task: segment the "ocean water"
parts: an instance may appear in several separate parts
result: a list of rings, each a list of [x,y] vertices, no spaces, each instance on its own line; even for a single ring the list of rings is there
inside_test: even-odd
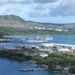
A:
[[[69,36],[61,35],[59,36],[56,35],[52,36],[49,37],[53,37],[53,40],[49,40],[48,42],[45,43],[57,43],[66,44],[70,44],[75,45],[75,36]],[[24,44],[26,43],[18,42],[12,42],[8,43],[0,43],[0,46],[14,46],[20,44]],[[34,35],[30,36],[32,35],[28,36],[8,36],[6,37],[17,38],[22,38],[20,39],[29,38],[33,38],[37,36]],[[35,44],[35,43],[34,42],[34,44]]]
[[[52,73],[45,71],[36,71],[24,72],[18,71],[18,69],[26,67],[36,67],[36,64],[29,64],[21,63],[9,60],[5,59],[0,59],[0,75],[67,75],[65,74]]]
[[[53,38],[54,39],[47,42],[52,43],[59,43],[66,44],[70,44],[75,45],[75,36],[70,36],[62,35],[58,36],[56,35],[57,36],[52,36]]]

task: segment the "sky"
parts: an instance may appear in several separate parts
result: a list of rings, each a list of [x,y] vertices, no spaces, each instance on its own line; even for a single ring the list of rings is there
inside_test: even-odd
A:
[[[19,16],[27,21],[43,22],[46,23],[75,23],[75,0],[0,0],[0,15],[15,15]]]

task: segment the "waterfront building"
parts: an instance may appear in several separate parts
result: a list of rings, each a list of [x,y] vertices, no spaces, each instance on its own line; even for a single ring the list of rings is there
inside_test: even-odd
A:
[[[43,43],[41,44],[37,46],[39,46],[39,50],[42,51],[48,51],[49,53],[60,54],[69,54],[69,55],[73,54],[74,56],[75,52],[75,45],[63,44],[51,43]]]
[[[44,57],[42,58],[47,57],[48,57],[48,54],[46,53],[41,53],[41,52],[35,56]]]

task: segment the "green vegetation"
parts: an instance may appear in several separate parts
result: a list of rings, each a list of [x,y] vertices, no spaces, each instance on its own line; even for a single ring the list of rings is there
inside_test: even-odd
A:
[[[51,72],[52,71],[61,71],[62,72],[65,67],[69,67],[69,71],[70,73],[74,73],[75,75],[75,55],[61,54],[62,55],[58,54],[60,55],[51,54],[50,53],[48,57],[43,57],[45,58],[35,56],[34,54],[39,53],[36,51],[32,51],[25,49],[24,50],[18,51],[11,51],[13,50],[5,51],[0,51],[0,58],[5,58],[18,61],[21,62],[25,62],[26,61],[27,62],[32,61],[36,61],[37,64],[43,64],[48,65],[48,66]],[[57,69],[58,64],[61,68],[62,69]]]
[[[28,61],[32,59],[32,57],[31,56],[27,56],[22,53],[17,51],[13,51],[9,50],[10,51],[0,51],[0,56],[1,58],[5,58],[18,61],[21,62]]]
[[[18,16],[12,15],[5,15],[3,16],[4,15],[0,16],[0,33],[4,35],[51,35],[55,34],[60,35],[75,35],[75,24],[59,24],[45,23],[41,23],[29,21],[25,21],[25,20]],[[70,30],[67,32],[63,32],[65,31],[59,32],[61,31],[47,30],[50,28],[57,29],[61,29]],[[46,30],[42,29],[43,30],[39,30],[35,29],[36,27],[45,28],[46,28]],[[31,26],[32,29],[30,29]]]
[[[63,54],[61,55],[49,54],[49,56],[44,58],[39,58],[35,57],[35,59],[36,59],[38,64],[42,64],[41,63],[49,65],[49,69],[50,68],[53,66],[55,66],[56,67],[58,65],[65,67],[70,66],[75,66],[75,62],[74,64],[75,60],[75,55],[71,55]],[[54,68],[55,67],[53,67],[53,68]]]
[[[8,27],[0,26],[0,31],[1,35],[0,33],[1,37],[3,35],[75,35],[75,32],[64,32],[66,33],[62,32],[55,31],[45,30],[41,30],[29,29],[30,30],[26,29],[20,28],[17,29],[12,27]]]

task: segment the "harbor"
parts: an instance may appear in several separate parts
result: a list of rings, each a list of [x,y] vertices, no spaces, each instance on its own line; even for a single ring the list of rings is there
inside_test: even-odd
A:
[[[34,38],[30,38],[22,39],[23,44],[24,43],[28,43],[26,42],[30,43],[37,42],[35,43],[40,42],[47,42],[49,40],[53,40],[53,38],[48,36],[37,36]]]
[[[47,36],[48,37],[44,36],[46,37],[42,36],[42,38],[40,35],[40,37],[36,39],[34,38],[38,36],[5,36],[4,38],[8,40],[9,38],[10,40],[10,42],[0,43],[0,50],[22,50],[26,48],[27,49],[33,50],[37,50],[41,52],[48,51],[50,53],[57,54],[61,54],[61,53],[65,54],[63,53],[72,54],[74,55],[75,53],[75,44],[73,44],[69,43],[68,39],[69,40],[72,39],[71,41],[71,43],[73,39],[74,40],[74,37],[64,36],[58,36],[60,37],[54,36],[49,36],[51,37]],[[47,42],[42,41],[46,38]],[[23,42],[22,40],[28,40],[25,42],[26,41]],[[66,43],[61,43],[64,42],[65,42],[66,40]],[[39,38],[40,41],[38,41]],[[64,41],[61,40],[64,39]],[[74,43],[74,41],[72,42]],[[28,38],[30,39],[27,39]]]

